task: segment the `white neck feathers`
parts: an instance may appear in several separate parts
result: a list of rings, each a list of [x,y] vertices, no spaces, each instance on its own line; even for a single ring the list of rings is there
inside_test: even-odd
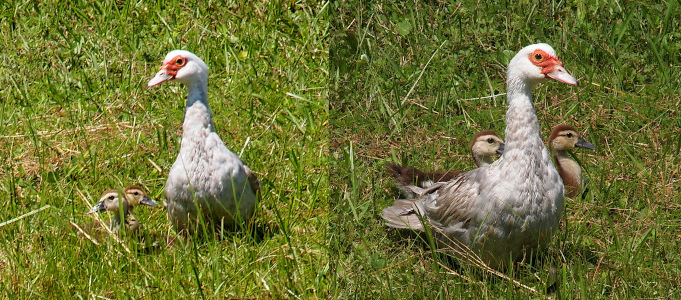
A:
[[[195,130],[207,129],[211,132],[215,132],[210,108],[207,99],[207,78],[204,76],[197,80],[189,82],[186,85],[188,92],[188,96],[186,104],[185,113],[183,124],[183,139],[192,136],[203,136],[194,134]]]

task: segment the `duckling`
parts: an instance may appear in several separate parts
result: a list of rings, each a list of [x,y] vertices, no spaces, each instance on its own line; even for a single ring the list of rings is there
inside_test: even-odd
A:
[[[486,130],[477,134],[471,141],[470,145],[472,157],[473,157],[477,166],[480,167],[491,164],[493,163],[496,156],[502,154],[504,150],[504,142],[495,131]]]
[[[581,178],[581,167],[576,161],[572,159],[568,152],[578,147],[591,150],[595,150],[595,146],[590,143],[580,136],[576,129],[566,124],[562,124],[553,128],[549,138],[550,144],[556,164],[557,169],[563,181],[565,188],[565,195],[572,198],[580,194],[582,189]]]
[[[121,220],[125,220],[125,227],[128,232],[136,232],[139,228],[139,222],[130,212],[130,206],[128,200],[124,197],[119,197],[118,191],[114,190],[107,190],[100,199],[98,203],[94,205],[88,213],[89,214],[95,213],[95,212],[110,211],[114,213],[114,217],[110,224],[110,229],[115,232],[119,231],[122,223]]]
[[[141,204],[156,207],[157,205],[153,200],[148,197],[140,187],[134,186],[129,186],[124,190],[126,197],[119,197],[118,191],[114,190],[106,191],[97,204],[92,207],[88,214],[104,211],[110,211],[114,212],[114,217],[110,224],[110,229],[113,231],[119,231],[121,226],[121,220],[124,220],[126,231],[131,232],[135,232],[139,230],[140,224],[136,217],[131,213],[134,206]]]
[[[406,198],[413,198],[424,193],[418,189],[429,189],[437,182],[446,182],[459,175],[462,171],[456,170],[441,172],[443,171],[425,172],[413,167],[406,166],[402,166],[395,164],[388,164],[388,173],[395,181],[398,187]],[[480,167],[491,164],[494,161],[494,157],[503,153],[504,147],[504,142],[494,131],[488,130],[479,132],[471,141],[470,146],[471,154],[477,166]]]

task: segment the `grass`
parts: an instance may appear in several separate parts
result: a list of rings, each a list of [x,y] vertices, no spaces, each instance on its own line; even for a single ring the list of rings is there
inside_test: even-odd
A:
[[[90,5],[55,1],[16,1],[0,3],[0,83],[0,158],[5,162],[0,169],[0,282],[0,298],[322,298],[327,295],[330,267],[327,238],[329,186],[328,175],[328,4],[302,1],[267,1],[188,4],[174,0],[154,2],[101,1]],[[139,184],[154,198],[161,201],[167,173],[178,152],[186,91],[179,83],[148,90],[145,83],[155,74],[167,52],[178,47],[198,54],[210,67],[209,98],[218,134],[263,180],[263,194],[251,227],[214,238],[196,239],[178,237],[167,220],[165,209],[138,208],[135,212],[148,239],[145,244],[130,236],[119,239],[105,235],[96,237],[97,244],[75,233],[69,223],[84,225],[94,218],[85,214],[105,190]]]
[[[330,290],[330,298],[546,298],[676,298],[681,295],[680,194],[681,137],[680,126],[681,83],[677,77],[681,66],[680,11],[677,1],[648,4],[629,2],[523,2],[474,2],[453,4],[436,1],[387,1],[376,3],[335,2],[330,9],[338,14],[330,19],[330,112],[331,128],[330,159],[331,199],[330,243],[334,284]],[[480,130],[489,129],[503,133],[505,125],[506,96],[491,97],[505,92],[506,65],[519,49],[536,41],[552,44],[568,71],[581,83],[575,88],[551,82],[534,89],[535,105],[544,136],[548,136],[551,126],[564,122],[573,125],[598,149],[594,152],[578,151],[588,191],[576,199],[567,199],[561,226],[548,248],[535,259],[500,273],[495,273],[431,250],[423,236],[401,234],[384,226],[380,211],[400,196],[384,171],[386,163],[398,162],[426,169],[472,169],[467,147],[469,139]]]
[[[109,1],[92,4],[26,1],[0,3],[0,99],[0,159],[6,162],[0,168],[0,298],[414,298],[677,298],[681,294],[680,227],[681,87],[677,74],[681,65],[681,10],[678,3],[523,2],[448,3],[433,1],[307,3],[303,1],[209,3],[197,6],[171,0],[152,3]],[[577,127],[598,150],[577,152],[589,183],[583,197],[568,200],[561,227],[548,249],[537,258],[502,272],[493,272],[430,250],[429,241],[418,235],[401,235],[381,224],[380,211],[399,196],[384,172],[386,162],[399,162],[427,169],[469,169],[473,164],[466,150],[469,138],[481,129],[504,130],[505,92],[505,65],[520,47],[540,41],[553,45],[565,66],[581,83],[575,88],[549,82],[534,90],[536,108],[545,136],[552,125],[565,122]],[[209,98],[219,135],[264,180],[263,196],[251,227],[205,239],[179,238],[168,224],[164,209],[135,209],[147,239],[143,244],[133,237],[96,236],[94,242],[75,233],[70,224],[84,225],[94,218],[84,214],[104,190],[136,184],[161,201],[167,172],[178,152],[185,95],[184,87],[170,84],[150,90],[145,87],[168,50],[187,49],[202,57],[210,67]]]

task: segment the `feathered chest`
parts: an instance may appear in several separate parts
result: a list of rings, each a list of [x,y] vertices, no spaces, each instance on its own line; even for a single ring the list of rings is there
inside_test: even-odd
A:
[[[207,128],[199,128],[191,131],[185,131],[181,144],[181,148],[177,158],[170,171],[168,180],[171,186],[178,187],[183,190],[188,190],[193,189],[197,195],[212,195],[221,194],[226,185],[231,183],[236,180],[241,181],[240,177],[244,176],[241,170],[241,163],[238,157],[227,148],[216,134]]]

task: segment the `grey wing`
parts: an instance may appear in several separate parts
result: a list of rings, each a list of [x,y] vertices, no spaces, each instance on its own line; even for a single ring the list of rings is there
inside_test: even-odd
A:
[[[386,221],[386,225],[393,228],[404,229],[410,229],[424,231],[423,224],[420,217],[422,215],[422,211],[418,202],[420,199],[413,200],[399,199],[394,202],[392,206],[386,207],[383,211],[382,217]]]
[[[438,182],[430,184],[427,188],[426,186],[425,188],[421,187],[412,185],[405,185],[404,188],[407,189],[413,193],[418,197],[422,197],[428,194],[434,193],[436,191],[441,187],[446,185],[448,183],[446,182]]]
[[[468,232],[468,222],[476,214],[475,207],[479,200],[480,185],[476,179],[479,175],[477,169],[460,175],[446,183],[439,183],[431,189],[424,189],[425,193],[420,199],[396,200],[393,205],[384,209],[382,213],[388,227],[419,230],[424,231],[422,217],[432,226],[445,232]]]
[[[480,192],[480,185],[476,179],[477,169],[462,174],[439,188],[433,193],[423,198],[422,205],[423,214],[430,222],[433,226],[444,230],[460,228],[465,229],[468,223],[476,212],[476,205],[480,199],[478,199]]]

